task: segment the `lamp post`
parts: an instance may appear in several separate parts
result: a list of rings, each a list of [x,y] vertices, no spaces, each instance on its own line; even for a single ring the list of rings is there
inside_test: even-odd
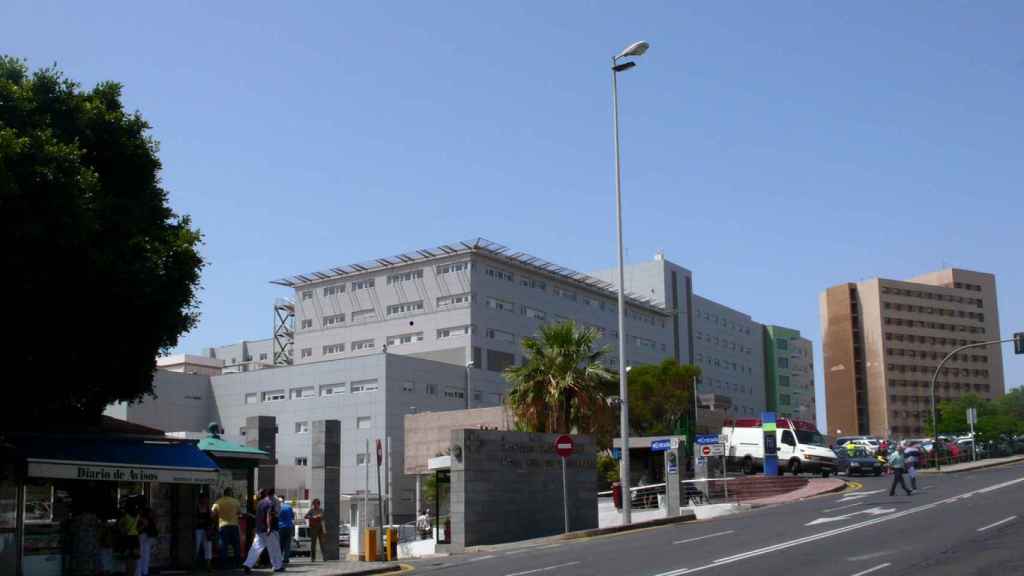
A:
[[[469,409],[472,407],[471,403],[472,399],[471,378],[471,368],[475,367],[475,362],[471,360],[471,361],[466,362],[465,369],[466,367],[466,408]]]
[[[611,66],[613,95],[613,111],[617,234],[618,242],[618,327],[620,396],[621,400],[620,427],[622,450],[622,456],[620,460],[620,480],[623,496],[622,525],[631,525],[631,498],[630,483],[628,394],[625,337],[624,254],[623,245],[620,155],[617,83],[617,74],[636,66],[635,62],[629,61],[618,63],[621,59],[640,56],[646,52],[649,47],[649,43],[641,41],[632,44],[612,58]]]
[[[930,387],[931,419],[932,421],[933,445],[936,457],[936,463],[937,469],[941,469],[941,464],[938,455],[938,441],[936,411],[935,394],[935,384],[938,376],[942,368],[947,361],[959,352],[970,348],[981,347],[1015,341],[1015,338],[999,339],[965,345],[955,348],[944,357],[937,367],[931,378]]]

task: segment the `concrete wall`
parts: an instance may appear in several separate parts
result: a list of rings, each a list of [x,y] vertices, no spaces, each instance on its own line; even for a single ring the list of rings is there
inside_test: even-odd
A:
[[[137,404],[120,403],[112,405],[105,410],[104,414],[120,419],[170,432],[179,431],[198,431],[205,430],[210,422],[217,420],[217,412],[213,402],[213,396],[210,384],[210,376],[202,374],[190,374],[161,370],[157,370],[154,375],[153,386],[156,398],[146,398]]]
[[[457,430],[452,432],[451,505],[452,531],[452,546],[456,551],[468,546],[515,541],[561,533],[564,527],[561,463],[554,451],[554,444],[557,434],[538,434],[502,431]],[[575,453],[568,458],[567,475],[571,531],[597,528],[597,483],[595,446],[591,437],[575,436]]]

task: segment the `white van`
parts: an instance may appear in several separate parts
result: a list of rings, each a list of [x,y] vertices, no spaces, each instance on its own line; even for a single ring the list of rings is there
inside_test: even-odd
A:
[[[836,471],[836,456],[827,446],[827,441],[818,431],[813,423],[779,418],[776,423],[776,434],[777,458],[780,471],[788,471],[794,474],[803,472],[820,473],[824,478]],[[761,419],[738,419],[725,421],[721,434],[727,439],[725,446],[727,461],[730,468],[738,468],[749,474],[763,469],[764,449],[764,436]]]

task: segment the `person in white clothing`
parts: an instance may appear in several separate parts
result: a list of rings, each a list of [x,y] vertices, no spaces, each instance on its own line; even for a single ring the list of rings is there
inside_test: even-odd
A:
[[[264,549],[268,550],[271,562],[275,572],[284,572],[283,560],[280,548],[276,510],[274,488],[261,492],[261,498],[257,506],[256,517],[256,531],[254,540],[246,560],[243,565],[245,574],[251,573],[251,569],[257,562]]]

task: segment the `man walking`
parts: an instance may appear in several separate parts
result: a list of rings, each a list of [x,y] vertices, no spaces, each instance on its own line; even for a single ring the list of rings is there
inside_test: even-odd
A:
[[[911,488],[914,491],[918,490],[916,480],[917,474],[917,470],[920,460],[920,450],[917,444],[906,447],[904,451],[907,474],[910,478]]]
[[[236,568],[241,560],[241,540],[239,528],[239,514],[241,507],[240,502],[235,498],[231,487],[226,487],[221,497],[212,506],[212,515],[217,518],[220,541],[220,561],[223,568]],[[232,550],[230,563],[228,559],[228,549]]]
[[[909,497],[912,491],[908,489],[903,478],[906,464],[904,453],[904,448],[901,446],[890,455],[888,462],[890,468],[893,474],[893,480],[889,495],[894,497],[897,484],[899,484]]]
[[[277,500],[274,493],[274,489],[270,488],[265,491],[257,506],[256,515],[256,526],[255,537],[246,560],[243,565],[245,574],[250,574],[252,568],[256,563],[264,549],[268,550],[272,566],[275,572],[283,572],[284,570],[279,542],[278,518],[276,514]]]
[[[295,526],[294,521],[294,511],[290,503],[282,497],[280,500],[280,511],[278,515],[279,533],[281,551],[284,565],[288,565],[289,561],[292,540]]]
[[[316,553],[318,544],[320,544],[322,560],[327,561],[323,556],[326,545],[326,536],[323,524],[323,511],[321,507],[321,503],[319,499],[312,500],[312,507],[305,516],[308,524],[308,530],[311,546],[310,562],[315,562]]]

